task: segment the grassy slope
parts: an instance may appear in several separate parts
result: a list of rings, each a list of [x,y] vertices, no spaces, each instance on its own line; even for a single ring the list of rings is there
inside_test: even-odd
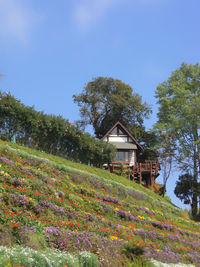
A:
[[[130,181],[125,178],[111,174],[106,171],[75,163],[61,158],[24,147],[0,141],[0,218],[1,222],[0,231],[0,244],[7,246],[19,244],[37,249],[43,249],[47,247],[57,248],[72,253],[82,250],[86,250],[96,254],[102,266],[127,266],[133,256],[143,250],[143,258],[152,258],[162,261],[192,263],[200,267],[200,232],[199,225],[193,222],[180,210],[170,203],[168,199],[155,195],[152,191]],[[138,251],[137,247],[143,249]]]

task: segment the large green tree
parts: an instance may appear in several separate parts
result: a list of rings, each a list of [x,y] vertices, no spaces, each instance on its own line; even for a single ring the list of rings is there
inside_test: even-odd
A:
[[[200,79],[200,64],[192,65],[188,65],[183,63],[180,68],[173,72],[172,73],[168,80],[158,85],[156,92],[156,96],[158,100],[159,107],[158,116],[158,121],[154,127],[161,133],[176,137],[171,139],[171,149],[173,150],[176,161],[181,171],[191,174],[193,180],[193,184],[197,184],[199,177],[199,172],[200,162],[199,158],[200,152]],[[197,194],[194,190],[192,197],[192,213],[195,217],[197,213]]]
[[[132,133],[136,138],[140,139],[145,133],[143,123],[144,119],[148,117],[151,112],[150,108],[147,104],[142,102],[142,99],[140,95],[136,93],[133,93],[133,88],[129,85],[124,83],[120,80],[111,78],[97,77],[87,84],[81,94],[73,96],[75,104],[76,102],[80,108],[80,112],[83,124],[88,126],[88,124],[92,125],[95,133],[96,137],[100,138],[113,126],[115,122],[119,121],[127,127]]]

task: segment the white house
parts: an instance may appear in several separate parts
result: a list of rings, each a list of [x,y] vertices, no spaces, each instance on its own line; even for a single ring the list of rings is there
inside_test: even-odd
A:
[[[111,164],[117,165],[122,164],[122,163],[130,167],[135,165],[137,161],[137,157],[140,151],[141,152],[142,151],[142,147],[135,139],[125,127],[119,122],[117,122],[105,135],[102,139],[104,141],[114,145],[116,147],[117,151],[115,161]]]

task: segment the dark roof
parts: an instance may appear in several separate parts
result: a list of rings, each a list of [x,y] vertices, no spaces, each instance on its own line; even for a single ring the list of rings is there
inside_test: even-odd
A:
[[[116,126],[120,125],[120,126],[125,132],[134,142],[138,147],[140,150],[143,150],[143,148],[136,140],[127,129],[125,126],[123,126],[119,121],[117,122],[116,122],[112,128],[106,133],[102,139],[103,139],[109,135]]]
[[[118,149],[129,149],[129,150],[133,149],[137,149],[137,145],[132,143],[126,143],[114,142],[110,142],[108,143],[113,145]]]

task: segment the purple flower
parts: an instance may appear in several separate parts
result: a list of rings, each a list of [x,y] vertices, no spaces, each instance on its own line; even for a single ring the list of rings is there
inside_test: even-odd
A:
[[[116,198],[109,197],[105,196],[103,196],[103,201],[111,202],[115,204],[118,204],[120,201]]]
[[[0,161],[5,163],[9,165],[13,165],[11,166],[15,165],[13,161],[1,156],[0,157]]]
[[[135,221],[140,221],[140,219],[136,217],[134,217],[134,216],[130,214],[125,212],[126,211],[120,210],[119,209],[117,213],[120,218],[122,218]]]
[[[65,212],[65,210],[63,208],[59,207],[55,207],[54,210],[56,213],[64,214]]]
[[[45,232],[46,230],[46,232],[54,235],[55,236],[59,236],[61,232],[60,231],[59,227],[55,227],[51,226],[42,231]]]
[[[16,202],[19,206],[24,205],[30,204],[30,202],[26,197],[25,195],[16,194],[12,194],[10,195],[14,202]]]

